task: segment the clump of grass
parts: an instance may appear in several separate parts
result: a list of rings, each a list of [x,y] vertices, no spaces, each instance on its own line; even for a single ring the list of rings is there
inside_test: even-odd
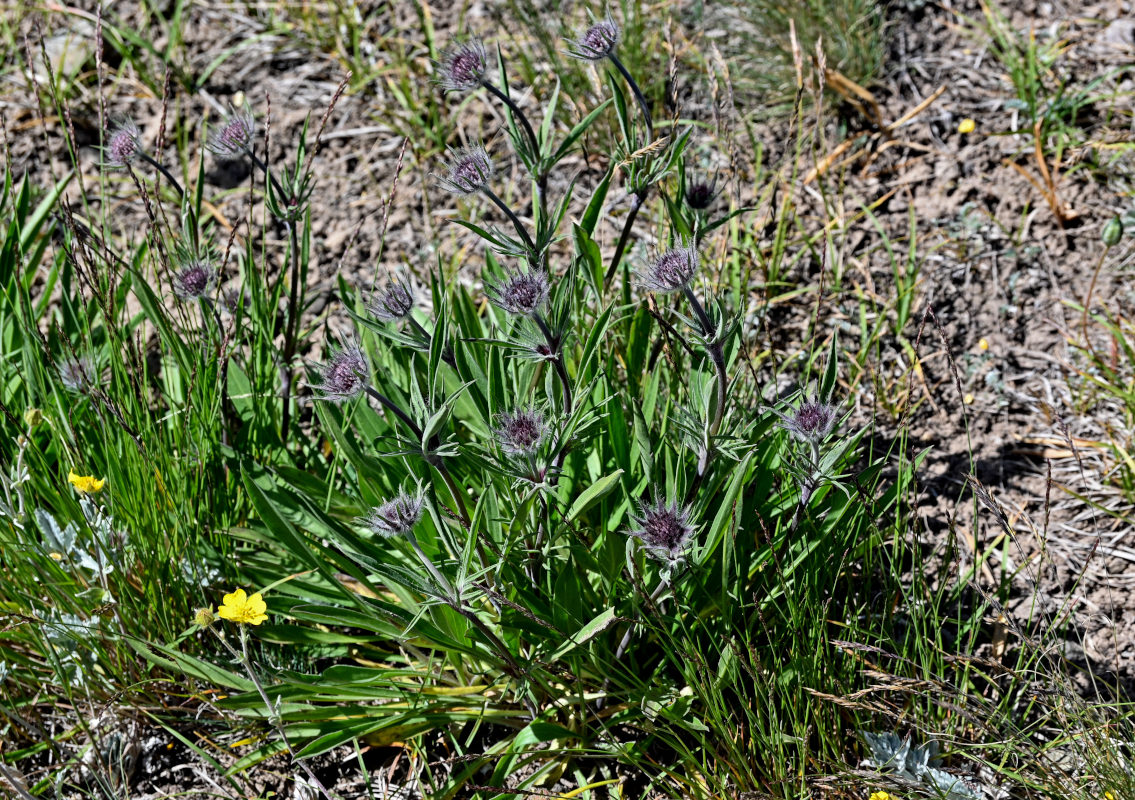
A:
[[[793,112],[799,77],[798,58],[807,65],[821,50],[826,67],[861,86],[869,86],[878,76],[886,54],[885,17],[879,0],[803,0],[797,3],[778,0],[747,0],[729,4],[707,4],[706,16],[697,22],[709,30],[720,31],[720,48],[730,61],[738,105],[751,114],[785,118]]]

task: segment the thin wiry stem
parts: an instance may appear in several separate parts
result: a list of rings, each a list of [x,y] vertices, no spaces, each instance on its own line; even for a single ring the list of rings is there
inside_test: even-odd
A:
[[[540,146],[536,135],[526,116],[515,102],[505,93],[488,81],[484,81],[483,85],[491,93],[507,105],[521,125],[531,145],[534,160],[538,163],[540,156]]]
[[[629,85],[642,112],[647,128],[647,142],[648,144],[654,141],[654,136],[652,116],[645,98],[634,79],[618,57],[612,52],[607,56],[617,68]]]
[[[144,152],[140,152],[140,156],[143,160],[161,173],[171,185],[180,197],[184,198],[185,194],[181,185],[167,168],[159,162]]]
[[[535,244],[519,219],[507,204],[502,201],[492,190],[485,186],[481,190],[484,194],[492,200],[510,220],[532,255],[534,259],[538,251]]]
[[[420,427],[395,403],[383,394],[379,392],[368,384],[364,387],[367,394],[368,394],[396,416],[410,429],[417,439],[421,440],[423,433]]]
[[[604,288],[609,286],[622,259],[627,245],[632,227],[639,211],[645,203],[650,187],[646,186],[634,193],[631,208],[624,223],[616,248],[604,280]]]
[[[456,504],[461,521],[466,529],[470,528],[471,524],[471,520],[466,506],[464,494],[460,492],[452,475],[440,460],[434,465],[445,483]]]
[[[282,413],[281,434],[282,443],[286,445],[289,431],[291,390],[293,382],[292,360],[295,354],[296,338],[298,332],[299,308],[299,282],[300,260],[298,235],[295,221],[288,221],[284,223],[288,230],[291,255],[291,277],[289,291],[288,319],[285,334],[282,369],[284,374],[283,399],[284,404]]]
[[[241,650],[239,652],[228,643],[220,632],[213,628],[209,628],[231,655],[241,663],[256,689],[268,711],[269,719],[279,734],[294,762],[298,764],[309,780],[327,800],[342,800],[339,796],[326,788],[304,760],[297,758],[276,708],[269,697],[251,662],[247,644],[247,633],[244,625],[240,625]]]
[[[551,332],[542,316],[538,313],[533,313],[533,319],[541,331],[554,355],[551,360],[562,386],[564,409],[565,416],[570,416],[573,405],[573,400],[569,377],[563,362],[562,354],[558,340]]]

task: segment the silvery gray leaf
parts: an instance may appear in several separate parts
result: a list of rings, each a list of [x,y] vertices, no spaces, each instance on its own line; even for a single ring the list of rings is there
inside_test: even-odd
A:
[[[874,765],[881,769],[885,768],[902,770],[905,760],[904,741],[894,732],[879,733],[861,732],[861,736],[870,748]],[[903,751],[901,757],[897,757],[900,751]],[[907,739],[905,746],[910,746]]]
[[[932,767],[926,767],[923,773],[922,780],[933,788],[940,796],[949,800],[980,800],[980,795],[968,786],[964,782],[940,769]]]
[[[53,516],[50,513],[37,508],[34,513],[44,537],[48,549],[64,555],[69,555],[74,546],[77,530],[73,524],[69,524],[65,529],[61,529]]]

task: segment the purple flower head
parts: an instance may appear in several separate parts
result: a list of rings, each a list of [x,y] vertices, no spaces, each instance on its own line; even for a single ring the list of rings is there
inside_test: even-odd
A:
[[[508,274],[502,281],[486,284],[486,292],[493,303],[507,312],[525,316],[531,316],[539,312],[548,300],[550,292],[550,285],[547,275],[544,271],[538,269],[529,271],[518,271]]]
[[[343,402],[357,398],[364,393],[367,385],[369,367],[365,354],[356,343],[346,343],[332,350],[330,358],[321,368],[321,383],[314,387],[324,398],[336,402]]]
[[[421,496],[402,493],[396,497],[371,510],[367,516],[363,518],[363,523],[379,536],[387,537],[408,534],[421,519],[424,501]]]
[[[798,440],[813,444],[820,444],[832,431],[836,423],[838,411],[836,407],[814,396],[804,400],[792,416],[780,414],[782,427]]]
[[[93,359],[89,356],[83,356],[66,358],[57,364],[61,383],[67,390],[76,393],[84,393],[93,385],[97,375],[97,371]]]
[[[685,192],[685,200],[688,206],[696,210],[705,210],[712,204],[717,194],[717,179],[715,175],[713,178],[703,177],[694,177],[687,182]]]
[[[115,168],[124,168],[138,160],[144,152],[140,137],[140,130],[132,120],[126,119],[117,123],[111,130],[109,140],[104,149],[105,160],[108,165]]]
[[[497,418],[497,425],[493,430],[499,445],[505,453],[518,456],[533,456],[545,439],[549,430],[542,414],[537,409],[520,409],[510,413],[500,413]]]
[[[256,129],[254,118],[248,106],[240,110],[232,112],[221,127],[211,134],[206,144],[206,148],[221,160],[235,160],[252,151]]]
[[[641,503],[638,515],[631,515],[631,520],[638,528],[628,534],[640,539],[645,550],[654,558],[671,566],[681,562],[692,541],[695,529],[689,522],[689,509],[680,507],[675,501],[668,504],[656,498],[652,503]]]
[[[486,186],[494,171],[494,165],[486,150],[480,146],[474,146],[451,152],[452,159],[447,166],[447,175],[439,180],[443,187],[456,194],[464,196],[474,194]]]
[[[646,269],[638,275],[640,285],[650,291],[663,294],[676,292],[687,288],[695,276],[699,266],[699,254],[697,248],[691,244],[677,246],[655,256]]]
[[[568,55],[586,61],[597,62],[613,54],[620,40],[620,29],[613,19],[608,15],[603,19],[595,22],[575,40],[568,42]]]
[[[395,322],[406,318],[412,311],[414,304],[414,299],[409,282],[391,278],[385,287],[375,291],[366,305],[367,310],[376,318],[384,322]]]
[[[204,298],[210,295],[216,283],[217,272],[206,259],[194,259],[186,262],[172,277],[172,285],[175,296],[184,301]]]
[[[447,50],[438,64],[438,83],[448,92],[466,92],[478,88],[486,79],[488,71],[488,57],[486,47],[479,39],[474,38],[454,46]]]

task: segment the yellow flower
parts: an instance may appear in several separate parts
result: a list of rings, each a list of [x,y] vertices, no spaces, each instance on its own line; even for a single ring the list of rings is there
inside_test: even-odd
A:
[[[79,493],[86,494],[96,493],[101,491],[106,483],[106,479],[97,479],[92,476],[84,476],[78,475],[69,469],[68,480],[75,488]]]
[[[1103,793],[1104,800],[1118,800],[1117,796],[1109,790]]]
[[[266,613],[266,605],[260,593],[255,593],[249,597],[244,590],[239,588],[232,593],[224,595],[223,602],[217,613],[221,618],[243,624],[259,625],[269,618]]]
[[[979,349],[983,351],[987,351],[990,346],[988,340],[984,338],[981,338],[978,343]]]
[[[976,123],[974,119],[970,118],[966,118],[960,122],[957,129],[959,134],[968,134],[974,131],[976,127]]]
[[[888,792],[884,791],[878,791],[871,794],[869,800],[898,800],[898,798],[889,794]]]

